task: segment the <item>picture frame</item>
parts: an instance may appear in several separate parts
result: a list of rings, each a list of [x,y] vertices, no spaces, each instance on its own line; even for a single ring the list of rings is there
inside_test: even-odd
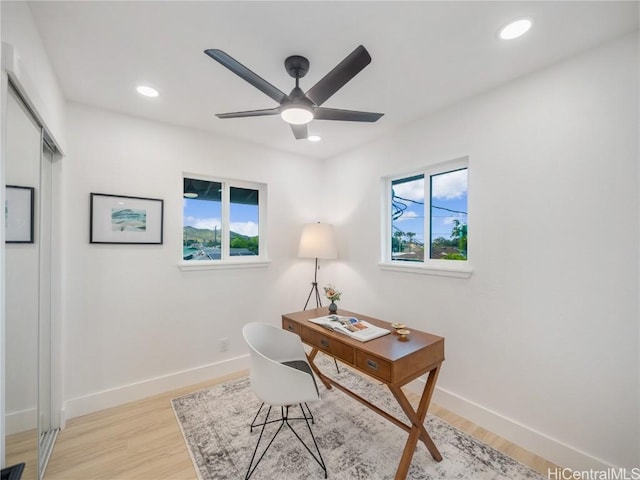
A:
[[[23,186],[7,185],[5,192],[5,243],[34,243],[34,210],[35,188]]]
[[[95,244],[163,244],[163,213],[164,201],[160,199],[97,193],[90,193],[90,243]]]

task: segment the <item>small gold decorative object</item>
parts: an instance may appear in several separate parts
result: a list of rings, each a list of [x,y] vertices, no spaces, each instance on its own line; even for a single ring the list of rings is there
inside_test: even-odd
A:
[[[402,329],[398,329],[396,333],[399,335],[399,340],[402,341],[406,341],[408,340],[408,336],[411,332],[407,329],[401,328]]]
[[[396,330],[405,328],[405,324],[395,322],[397,323],[392,323],[391,326]]]

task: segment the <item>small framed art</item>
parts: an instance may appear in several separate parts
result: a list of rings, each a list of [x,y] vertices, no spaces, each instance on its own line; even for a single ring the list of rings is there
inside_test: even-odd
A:
[[[157,199],[96,193],[90,193],[90,243],[117,244],[163,244],[163,199]]]
[[[5,243],[34,243],[34,207],[35,189],[31,187],[6,185],[5,208]]]

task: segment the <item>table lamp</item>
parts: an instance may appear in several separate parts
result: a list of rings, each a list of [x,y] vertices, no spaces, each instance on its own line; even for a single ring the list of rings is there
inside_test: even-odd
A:
[[[316,303],[316,307],[321,307],[322,305],[317,283],[318,259],[337,259],[337,249],[334,236],[334,230],[333,225],[320,223],[305,223],[302,232],[299,247],[298,257],[305,258],[314,258],[315,262],[314,279],[306,302],[304,308],[305,311],[314,292],[315,292]]]

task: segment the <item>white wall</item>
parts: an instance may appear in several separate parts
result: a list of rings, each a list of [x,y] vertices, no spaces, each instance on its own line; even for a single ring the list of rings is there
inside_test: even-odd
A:
[[[1,9],[1,41],[11,45],[15,57],[11,62],[21,88],[25,88],[28,102],[61,151],[66,151],[66,137],[65,100],[39,34],[32,18],[28,3],[20,1],[1,1],[0,5]]]
[[[279,323],[281,313],[302,309],[313,264],[296,258],[302,223],[318,220],[321,165],[316,161],[220,138],[210,134],[132,118],[72,104],[68,110],[68,153],[63,170],[64,196],[65,267],[66,303],[64,330],[65,397],[68,417],[175,386],[209,378],[246,366],[245,347],[240,330],[245,323],[256,320]],[[268,184],[268,253],[272,262],[268,268],[183,272],[177,266],[182,257],[182,172],[262,182]],[[89,192],[137,196],[164,199],[164,245],[89,245]],[[220,353],[219,338],[229,337],[229,352]]]
[[[329,162],[325,170],[333,172],[334,187],[326,202],[340,239],[341,262],[331,268],[330,277],[344,292],[341,307],[396,320],[446,337],[446,358],[435,400],[564,466],[580,467],[612,465],[634,467],[640,464],[638,259],[638,37],[632,35],[418,121],[391,136]],[[379,270],[380,177],[469,155],[469,256],[475,273],[467,280],[383,271]]]

